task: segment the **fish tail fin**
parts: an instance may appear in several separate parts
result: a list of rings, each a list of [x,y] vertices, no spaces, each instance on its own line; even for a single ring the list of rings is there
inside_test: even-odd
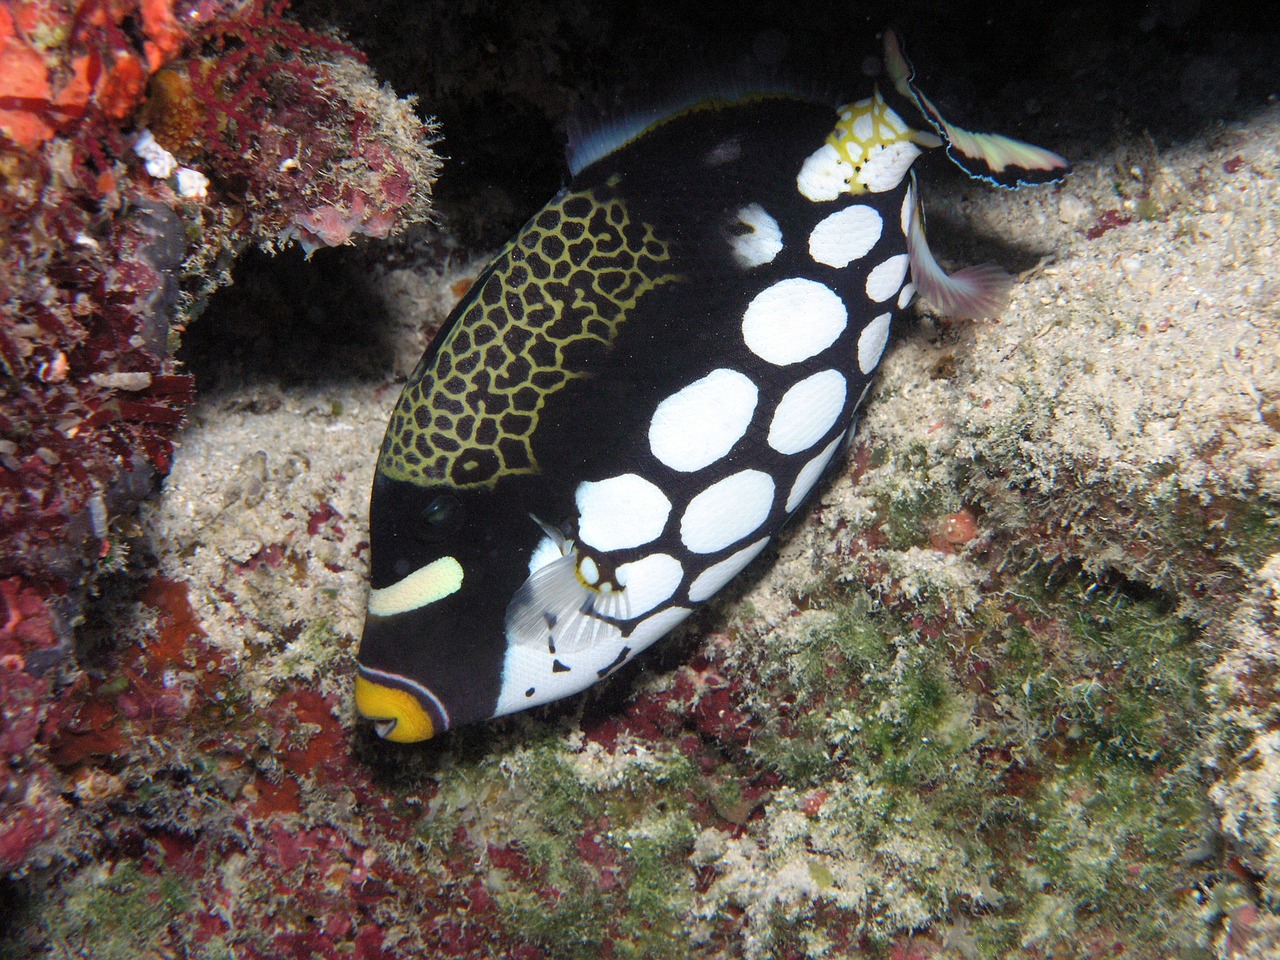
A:
[[[915,70],[906,57],[899,39],[894,31],[886,30],[884,36],[884,56],[886,72],[896,91],[914,104],[944,142],[949,158],[970,176],[1006,188],[1060,181],[1070,170],[1069,161],[1054,152],[1014,138],[996,134],[969,131],[946,120],[934,104],[914,83]]]

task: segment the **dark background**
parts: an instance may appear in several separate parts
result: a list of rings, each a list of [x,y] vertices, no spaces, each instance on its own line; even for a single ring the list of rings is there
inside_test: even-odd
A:
[[[235,380],[299,380],[385,375],[392,362],[379,330],[386,322],[373,282],[382,271],[398,267],[428,269],[496,249],[566,182],[565,131],[569,115],[619,117],[728,80],[784,81],[837,104],[866,96],[879,65],[879,31],[891,25],[902,35],[922,87],[950,119],[967,127],[1013,135],[1055,150],[1077,163],[1121,164],[1128,148],[1165,150],[1224,128],[1280,96],[1280,3],[1178,0],[1090,2],[872,2],[747,0],[732,6],[677,0],[592,3],[585,0],[373,0],[294,0],[292,14],[310,27],[335,26],[366,54],[375,73],[403,96],[417,94],[419,111],[442,122],[444,167],[435,189],[436,221],[392,240],[318,252],[309,262],[295,249],[274,257],[248,252],[237,265],[235,285],[219,294],[188,332],[182,354],[203,390],[234,375]],[[945,159],[930,156],[922,175],[931,189],[964,179]],[[930,234],[944,260],[949,245],[944,222]]]
[[[623,113],[682,86],[708,85],[727,76],[782,77],[847,100],[867,95],[867,59],[879,57],[878,32],[890,25],[902,34],[925,91],[959,123],[1038,141],[1080,161],[1118,137],[1149,132],[1159,146],[1193,136],[1204,127],[1247,111],[1280,92],[1280,3],[1183,0],[1096,2],[871,2],[747,0],[734,4],[663,0],[603,3],[562,0],[516,3],[505,0],[389,0],[363,4],[332,0],[296,0],[293,11],[306,21],[338,24],[400,94],[418,93],[422,108],[442,120],[448,164],[438,187],[439,207],[462,237],[490,246],[500,243],[561,184],[565,116],[580,105]],[[452,222],[477,202],[475,194],[489,190],[505,193],[509,216],[492,204],[466,213],[470,223]]]

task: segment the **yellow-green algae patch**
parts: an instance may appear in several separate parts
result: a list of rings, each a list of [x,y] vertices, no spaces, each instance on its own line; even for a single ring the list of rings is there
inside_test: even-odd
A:
[[[690,811],[695,774],[683,755],[669,747],[622,739],[608,749],[561,728],[541,733],[525,729],[526,743],[507,740],[501,753],[464,760],[435,797],[420,824],[420,834],[436,854],[447,857],[460,830],[483,855],[485,886],[511,930],[545,948],[552,957],[596,958],[608,944],[616,957],[680,956],[687,939],[686,921],[693,898],[694,879],[688,861],[695,840]]]
[[[149,874],[135,863],[127,862],[115,866],[97,865],[82,872],[64,888],[63,910],[58,914],[42,916],[38,922],[50,940],[61,945],[67,956],[91,956],[98,960],[136,960],[150,946],[167,940],[167,928],[181,919],[192,904],[193,894],[186,882],[176,876]],[[211,959],[216,955],[211,951],[203,955]]]
[[[1000,956],[1022,947],[1056,952],[1114,923],[1156,955],[1175,944],[1188,957],[1205,947],[1205,928],[1192,907],[1192,894],[1206,870],[1184,862],[1208,836],[1206,787],[1197,770],[1198,735],[1206,705],[1200,690],[1204,659],[1192,626],[1169,611],[1167,599],[1100,587],[1074,570],[1045,587],[1043,568],[1033,567],[973,610],[969,632],[931,644],[909,620],[870,605],[861,593],[810,598],[832,612],[817,623],[749,638],[734,666],[768,678],[769,695],[752,704],[762,723],[750,752],[792,784],[773,795],[758,833],[732,839],[713,828],[700,835],[696,857],[716,868],[718,877],[699,909],[709,915],[733,903],[749,913],[753,956],[790,947],[808,950],[814,924],[834,905],[868,941],[888,946],[917,928],[959,924],[982,956]]]

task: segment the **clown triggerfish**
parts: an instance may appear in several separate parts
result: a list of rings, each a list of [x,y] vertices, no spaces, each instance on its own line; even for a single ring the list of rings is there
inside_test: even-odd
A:
[[[845,449],[898,315],[918,292],[949,315],[988,316],[998,310],[1010,281],[998,268],[977,266],[947,277],[928,251],[911,166],[924,149],[942,147],[970,174],[1007,187],[1060,179],[1069,165],[1054,153],[1006,137],[971,133],[947,123],[920,90],[892,32],[884,38],[889,84],[837,110],[787,93],[706,100],[613,135],[586,137],[571,154],[572,180],[496,256],[460,303],[407,382],[392,416],[377,466],[371,501],[371,589],[355,688],[356,707],[387,740],[407,742],[574,694],[611,673],[670,631],[758,556]],[[931,130],[913,129],[898,110],[922,117]]]

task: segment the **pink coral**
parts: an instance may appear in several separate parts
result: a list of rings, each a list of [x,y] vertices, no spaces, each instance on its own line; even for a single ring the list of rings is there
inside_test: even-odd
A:
[[[0,629],[0,760],[4,764],[0,808],[0,872],[20,871],[67,819],[69,808],[54,785],[52,775],[33,751],[47,708],[51,671],[66,654],[54,615],[36,589],[24,587],[18,577],[0,581],[0,596],[4,604],[4,622]]]

